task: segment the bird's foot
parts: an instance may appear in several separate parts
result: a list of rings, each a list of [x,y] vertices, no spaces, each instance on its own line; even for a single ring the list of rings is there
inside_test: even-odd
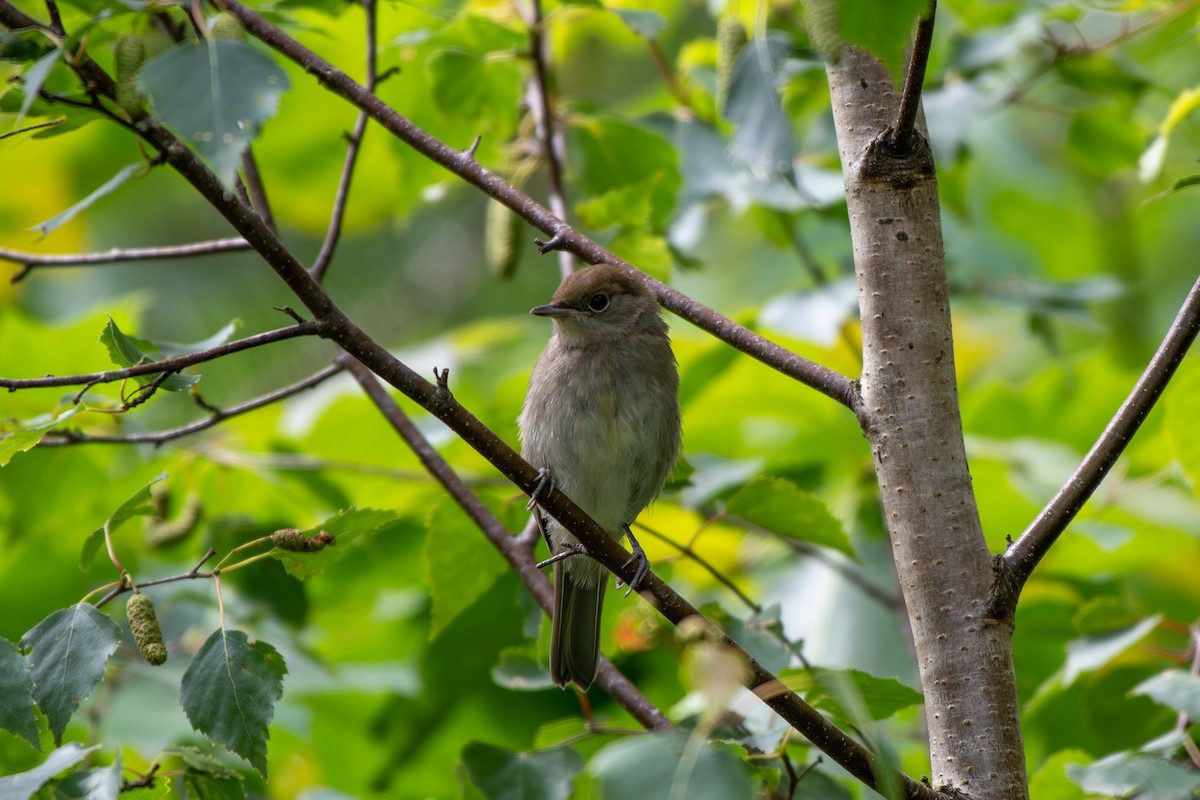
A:
[[[537,500],[543,493],[551,490],[554,486],[553,477],[548,467],[541,467],[538,473],[538,481],[533,490],[530,494],[530,498],[526,505],[526,511],[532,511],[537,504]]]
[[[629,584],[624,596],[628,597],[630,593],[638,588],[646,575],[650,570],[648,558],[642,548],[633,535],[629,526],[625,524],[624,529],[627,536],[632,554],[623,566],[628,566],[632,564],[636,564],[634,577]],[[621,582],[618,577],[618,589]]]

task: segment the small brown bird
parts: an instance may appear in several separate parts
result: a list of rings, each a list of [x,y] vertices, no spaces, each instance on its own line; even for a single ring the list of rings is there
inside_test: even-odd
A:
[[[549,303],[530,310],[533,315],[551,317],[555,332],[536,364],[519,421],[523,455],[618,542],[627,536],[640,569],[633,588],[649,568],[644,554],[628,527],[660,491],[681,450],[681,417],[678,399],[679,376],[664,320],[653,292],[635,272],[609,264],[599,264],[574,273],[564,280]],[[555,602],[550,647],[550,673],[560,687],[572,681],[585,691],[595,679],[599,664],[600,621],[606,578],[604,567],[581,553],[554,563]],[[534,510],[553,555],[582,549],[575,537],[538,509]]]

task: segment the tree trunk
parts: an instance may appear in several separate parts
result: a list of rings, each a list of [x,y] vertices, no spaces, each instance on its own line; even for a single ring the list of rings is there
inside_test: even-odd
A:
[[[993,558],[984,540],[966,460],[955,378],[951,324],[934,164],[926,139],[918,135],[912,153],[900,157],[889,151],[887,136],[899,105],[890,75],[874,57],[847,48],[828,74],[845,182],[862,321],[864,358],[859,419],[872,451],[897,572],[912,626],[925,701],[934,788],[959,790],[979,799],[1024,800],[1028,795],[1011,648],[1012,624],[988,621],[985,611],[992,579]]]

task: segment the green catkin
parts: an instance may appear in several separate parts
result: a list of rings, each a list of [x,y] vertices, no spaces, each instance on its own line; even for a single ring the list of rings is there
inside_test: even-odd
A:
[[[178,517],[172,520],[163,519],[156,508],[155,518],[147,521],[145,527],[144,538],[146,546],[152,549],[170,546],[186,538],[195,528],[200,518],[201,506],[199,499],[194,496],[189,496],[183,510]]]
[[[332,535],[324,531],[319,532],[316,536],[306,537],[303,531],[292,528],[276,530],[271,536],[272,544],[281,549],[296,552],[314,552],[334,543],[335,539]]]
[[[242,40],[246,39],[245,29],[240,20],[230,12],[224,11],[217,14],[210,24],[211,36],[218,38],[226,38]]]
[[[167,652],[152,600],[146,595],[135,591],[127,603],[127,615],[134,639],[139,651],[150,665],[159,666],[167,660]]]
[[[145,48],[141,37],[133,34],[124,34],[116,41],[114,58],[116,78],[116,101],[123,110],[132,115],[142,111],[142,95],[136,84],[137,74],[145,58]]]
[[[723,108],[728,95],[734,67],[738,54],[747,42],[747,34],[738,16],[733,13],[726,13],[719,19],[717,33],[716,100],[718,108]]]
[[[843,43],[840,31],[836,0],[803,0],[803,22],[812,45],[828,62],[837,63]]]
[[[505,205],[494,199],[489,198],[487,202],[485,221],[485,252],[486,262],[491,272],[499,278],[507,279],[513,275],[520,256],[517,244],[523,221]]]

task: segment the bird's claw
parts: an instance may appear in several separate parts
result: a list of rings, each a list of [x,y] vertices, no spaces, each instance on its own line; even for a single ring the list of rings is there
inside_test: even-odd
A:
[[[525,507],[527,511],[532,511],[537,504],[537,500],[543,493],[553,489],[554,485],[553,477],[548,468],[543,467],[538,470],[538,481],[530,494],[530,498]]]
[[[650,570],[649,561],[643,549],[637,541],[629,527],[625,525],[625,532],[628,538],[632,554],[622,566],[627,567],[632,564],[636,564],[634,576],[628,585],[624,596],[628,597],[631,592],[637,589]],[[621,582],[618,578],[618,588]]]

